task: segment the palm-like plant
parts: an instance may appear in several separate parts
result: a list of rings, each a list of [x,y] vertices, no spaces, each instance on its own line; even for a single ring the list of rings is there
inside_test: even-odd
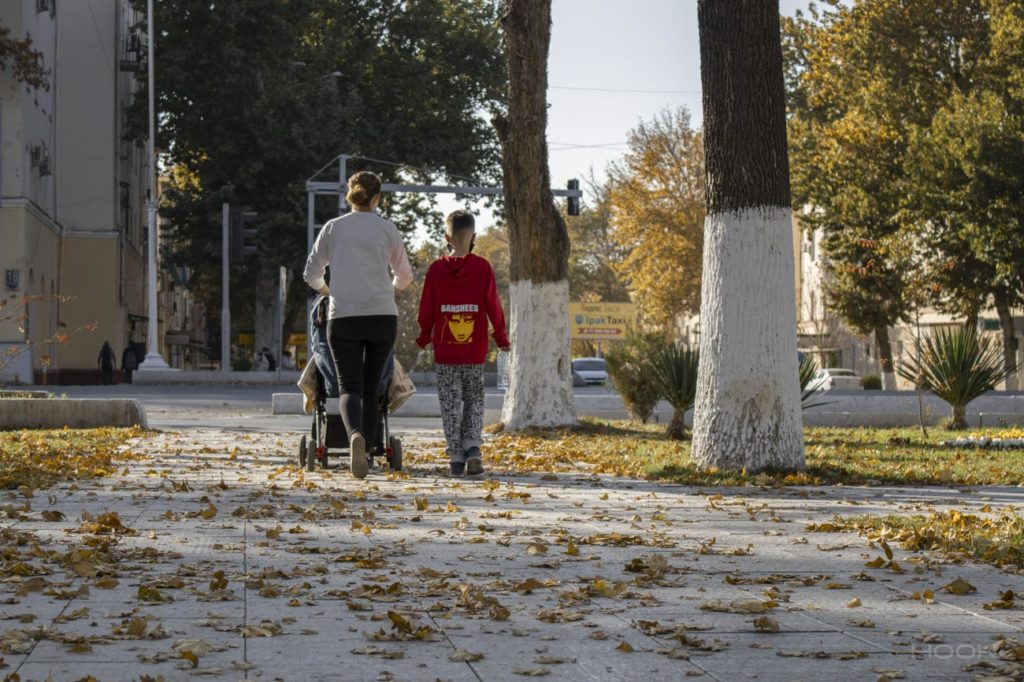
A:
[[[974,327],[959,327],[954,330],[940,330],[929,338],[915,341],[916,355],[900,365],[899,375],[914,382],[917,387],[927,390],[951,405],[951,418],[946,427],[951,430],[967,429],[966,408],[969,403],[998,384],[1016,371],[1016,367],[1005,367],[1000,349],[987,338],[980,337]]]
[[[799,379],[801,395],[801,409],[804,410],[828,404],[828,402],[813,400],[818,392],[815,388],[807,388],[817,372],[816,363],[809,357],[804,357],[799,366]]]
[[[649,344],[647,353],[643,361],[644,372],[649,382],[655,386],[661,395],[673,407],[673,414],[667,429],[667,435],[671,438],[681,440],[688,437],[684,419],[686,411],[693,407],[696,398],[698,363],[698,351],[685,348],[674,342],[663,340],[659,342]]]

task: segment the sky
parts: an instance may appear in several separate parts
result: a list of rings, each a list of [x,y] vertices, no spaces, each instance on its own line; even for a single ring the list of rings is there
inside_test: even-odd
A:
[[[629,130],[663,110],[684,106],[690,111],[692,126],[699,127],[702,120],[697,0],[552,0],[552,30],[548,68],[548,91],[549,115],[547,135],[552,188],[565,188],[569,178],[580,179],[584,192],[591,173],[599,181],[604,178],[607,165],[624,157]],[[780,13],[791,16],[797,9],[806,9],[809,0],[780,0]],[[479,207],[478,229],[493,224],[493,215]],[[441,199],[440,208],[445,211],[460,207],[452,199]]]
[[[684,106],[690,111],[693,127],[701,126],[701,85],[696,0],[552,0],[552,34],[549,58],[548,123],[549,162],[553,187],[564,188],[568,179],[587,177],[592,168],[597,179],[603,178],[605,166],[623,156],[629,131],[642,120],[648,120],[662,110]],[[780,0],[780,12],[786,16],[807,7],[808,0]]]

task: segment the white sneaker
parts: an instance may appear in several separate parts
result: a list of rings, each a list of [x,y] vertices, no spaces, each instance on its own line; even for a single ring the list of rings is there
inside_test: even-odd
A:
[[[350,439],[350,466],[353,476],[358,479],[362,479],[366,477],[368,473],[368,460],[366,454],[365,440],[362,434],[354,432]]]

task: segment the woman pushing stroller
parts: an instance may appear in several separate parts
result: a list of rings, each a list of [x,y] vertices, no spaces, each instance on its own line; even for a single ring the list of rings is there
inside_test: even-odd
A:
[[[351,470],[355,478],[364,478],[368,472],[367,444],[376,442],[376,432],[380,419],[377,396],[379,382],[396,340],[398,310],[395,301],[395,289],[405,289],[412,281],[413,274],[401,236],[396,226],[375,212],[381,197],[381,181],[374,173],[360,171],[349,178],[347,200],[354,211],[325,223],[317,238],[305,266],[304,279],[313,289],[329,297],[328,341],[338,374],[340,387],[340,412],[349,439]],[[323,276],[328,265],[332,274],[329,289]]]

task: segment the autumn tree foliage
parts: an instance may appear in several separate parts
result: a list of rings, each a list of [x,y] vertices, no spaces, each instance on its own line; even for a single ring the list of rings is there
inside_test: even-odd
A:
[[[613,164],[609,170],[608,199],[612,229],[609,235],[623,256],[611,262],[611,267],[628,289],[632,299],[639,304],[646,320],[667,329],[678,316],[697,312],[700,306],[701,266],[705,215],[703,145],[701,133],[691,127],[689,111],[681,108],[674,111],[664,111],[649,121],[641,122],[628,136],[629,151],[621,162]]]
[[[611,180],[600,182],[592,177],[586,182],[588,198],[582,205],[578,216],[565,216],[570,239],[569,272],[570,301],[583,301],[627,302],[631,300],[630,292],[625,280],[620,273],[622,261],[628,256],[628,251],[615,238],[615,226],[612,220],[613,209],[610,198]]]
[[[985,0],[866,0],[848,5],[830,2],[825,10],[785,20],[783,30],[786,44],[790,151],[793,161],[793,197],[795,206],[810,208],[801,216],[807,228],[823,230],[830,271],[828,304],[859,332],[874,334],[879,350],[885,388],[895,387],[888,327],[907,317],[918,289],[907,258],[907,231],[915,221],[906,213],[912,188],[907,181],[906,160],[914,130],[929,128],[934,113],[955,94],[969,91],[980,70],[990,43]]]
[[[49,80],[50,70],[43,67],[42,62],[42,53],[33,48],[33,43],[30,37],[20,39],[12,37],[10,28],[0,25],[0,70],[11,68],[14,80],[36,88],[49,89]]]
[[[876,334],[886,371],[891,368],[886,329],[922,300],[973,322],[982,308],[993,302],[999,314],[1008,366],[1015,352],[1016,342],[1010,308],[1020,297],[1024,210],[1019,198],[1024,190],[1024,149],[1022,145],[1024,9],[1016,0],[864,0],[851,6],[835,5],[824,12],[793,18],[785,27],[788,63],[791,150],[794,160],[795,201],[814,206],[804,222],[826,232],[825,248],[832,266],[829,302],[855,329]]]

